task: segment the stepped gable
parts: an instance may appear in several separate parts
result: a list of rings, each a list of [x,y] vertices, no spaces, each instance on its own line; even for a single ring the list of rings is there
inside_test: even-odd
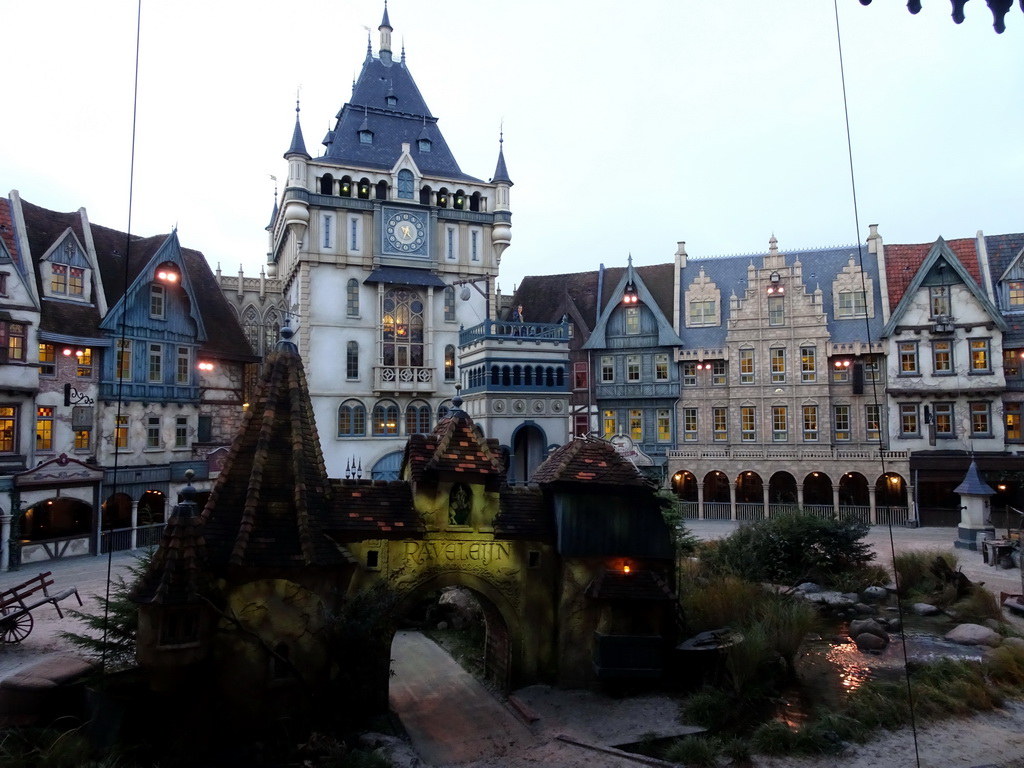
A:
[[[555,534],[554,520],[540,488],[535,486],[502,486],[500,493],[499,512],[495,517],[493,525],[496,536],[512,539],[539,540],[554,540]]]
[[[889,295],[890,310],[895,310],[917,272],[935,245],[935,242],[920,244],[888,244],[884,245],[886,276]],[[980,287],[983,285],[978,259],[976,241],[972,237],[945,241],[945,243]]]
[[[172,511],[170,519],[164,529],[160,543],[150,562],[149,566],[130,593],[130,599],[138,603],[181,604],[200,602],[206,585],[206,553],[203,525],[195,499],[196,489],[189,485],[182,490],[183,499]]]
[[[344,554],[324,533],[324,524],[331,509],[330,489],[300,355],[291,341],[292,330],[284,327],[281,334],[284,339],[268,357],[253,402],[245,417],[203,512],[206,542],[212,569],[235,566],[270,568],[337,565],[347,561]]]
[[[423,522],[415,512],[410,484],[399,481],[346,480],[330,479],[332,501],[329,514],[325,517],[324,526],[336,539],[361,540],[365,538],[388,538],[395,539],[417,537],[424,532]]]
[[[489,487],[495,488],[503,480],[505,472],[497,440],[483,438],[469,415],[460,409],[461,400],[453,400],[454,407],[447,417],[441,420],[429,435],[411,435],[407,443],[401,474],[414,482],[420,482],[428,474],[447,475],[449,479],[460,476],[483,476]]]
[[[652,571],[643,570],[628,572],[605,570],[590,583],[585,592],[586,596],[595,599],[626,601],[664,601],[673,599],[672,593],[665,581]]]
[[[593,484],[606,486],[651,488],[633,463],[622,457],[611,444],[603,440],[588,438],[577,438],[557,449],[537,468],[532,477],[532,482],[542,485],[558,483]]]

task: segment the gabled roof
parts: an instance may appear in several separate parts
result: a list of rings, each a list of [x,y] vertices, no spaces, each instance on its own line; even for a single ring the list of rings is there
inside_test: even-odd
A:
[[[201,252],[178,246],[185,270],[191,283],[197,307],[208,334],[200,353],[215,358],[243,361],[257,360],[206,259]],[[165,244],[169,235],[146,237],[133,236],[89,222],[89,231],[94,247],[100,282],[107,307],[113,307],[124,294],[126,286],[135,282],[158,250]],[[87,243],[81,212],[59,213],[22,201],[21,205],[30,249],[35,258],[44,254],[69,227],[81,243]],[[101,318],[96,305],[72,302],[46,301],[39,326],[46,331],[85,336],[98,334]],[[44,295],[39,270],[33,265],[33,275],[39,296]]]
[[[882,336],[891,336],[913,302],[914,296],[923,285],[930,271],[942,261],[949,266],[999,328],[1006,331],[1006,324],[1002,317],[980,286],[980,271],[977,260],[977,253],[973,240],[959,241],[959,251],[974,265],[975,275],[972,275],[964,263],[944,239],[940,237],[929,249],[927,254],[917,267],[894,309],[888,322],[882,332]],[[909,265],[919,252],[904,246],[904,251],[898,255],[904,257],[904,263]],[[887,274],[890,270],[888,265],[890,246],[886,246]]]
[[[424,531],[424,524],[414,508],[411,485],[400,481],[346,480],[330,479],[332,501],[330,510],[324,519],[324,525],[334,538],[344,540],[360,540],[366,538],[415,538]]]
[[[462,401],[455,398],[450,414],[440,421],[429,435],[416,434],[409,436],[399,476],[417,482],[431,475],[450,474],[481,477],[494,485],[504,479],[505,472],[499,451],[499,442],[494,439],[484,439],[470,417],[458,407]]]
[[[1024,275],[1022,264],[1024,260],[1024,233],[984,236],[985,247],[989,263],[989,272],[992,282],[991,291],[998,301],[1002,302],[1002,293],[1000,289],[1000,282],[1006,279],[1011,270],[1020,270],[1020,274]],[[1024,312],[1009,310],[1018,308],[1001,306],[1008,329],[1004,344],[1024,344]]]
[[[301,358],[290,338],[291,329],[282,329],[283,340],[267,358],[260,383],[203,512],[206,541],[212,567],[216,569],[230,565],[265,568],[338,565],[348,558],[324,533],[324,523],[332,511],[331,494]]]
[[[888,244],[884,245],[886,274],[889,296],[890,310],[894,310],[903,298],[910,285],[934,247],[935,243],[921,244]],[[982,281],[977,252],[976,242],[972,237],[946,241],[939,238],[967,271],[976,284],[980,285]]]
[[[129,598],[138,603],[180,604],[201,602],[206,585],[206,552],[202,521],[195,500],[196,489],[189,485],[182,489],[183,501],[175,506],[164,529],[160,543],[147,568],[131,591]]]
[[[590,486],[612,486],[650,489],[649,485],[635,465],[621,456],[611,444],[603,440],[586,437],[577,437],[554,451],[534,472],[530,481],[542,486],[561,483],[586,484]]]
[[[607,324],[612,314],[618,307],[618,301],[628,284],[632,283],[636,289],[640,302],[647,306],[654,314],[658,330],[658,346],[680,346],[683,342],[675,332],[672,322],[673,309],[670,304],[667,311],[659,304],[658,299],[649,287],[640,270],[633,267],[630,257],[629,264],[606,294],[606,300],[602,302],[603,309],[589,339],[583,348],[604,348],[607,344],[605,335]],[[665,265],[669,269],[660,271],[667,271],[670,277],[672,265]],[[649,269],[650,277],[656,277],[653,269]]]
[[[544,497],[542,490],[535,486],[502,486],[500,493],[499,512],[493,523],[496,536],[512,539],[539,540],[553,540],[555,534],[554,519]]]

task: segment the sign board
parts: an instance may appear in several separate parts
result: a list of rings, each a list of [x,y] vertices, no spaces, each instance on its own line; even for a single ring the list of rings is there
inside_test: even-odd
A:
[[[610,438],[609,442],[613,445],[619,455],[629,460],[636,466],[654,466],[654,462],[652,458],[641,451],[632,438],[627,435],[621,434],[616,434]]]

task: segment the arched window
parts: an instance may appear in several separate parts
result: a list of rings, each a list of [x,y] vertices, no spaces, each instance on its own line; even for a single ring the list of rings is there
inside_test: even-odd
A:
[[[386,200],[387,198],[388,186],[386,181],[382,180],[377,183],[376,188],[376,199],[381,200]]]
[[[431,410],[430,406],[421,401],[413,401],[407,406],[406,411],[405,429],[407,435],[418,434],[416,433],[427,434],[430,430],[430,424]]]
[[[264,351],[269,352],[275,348],[280,338],[280,322],[276,310],[270,308],[265,316],[264,328],[265,332],[265,344]]]
[[[360,199],[370,199],[370,193],[371,185],[368,179],[364,178],[360,180],[357,186],[357,197]]]
[[[348,341],[346,351],[346,373],[347,379],[352,380],[359,378],[359,349],[357,341]]]
[[[353,183],[351,177],[345,176],[340,180],[339,191],[340,196],[345,197],[351,197]]]
[[[350,278],[347,284],[347,316],[352,317],[359,317],[359,282],[354,278]]]
[[[479,192],[474,192],[470,198],[470,211],[480,211],[481,196]]]
[[[338,416],[338,437],[365,437],[366,431],[365,419],[366,415],[365,408],[362,403],[356,400],[347,400],[339,407]]]
[[[428,185],[423,185],[420,190],[420,197],[419,202],[423,205],[430,205],[432,201],[432,188]]]
[[[382,297],[381,325],[382,361],[384,366],[422,367],[424,363],[423,332],[424,303],[418,292],[406,287],[389,289]]]
[[[444,377],[445,381],[450,382],[455,380],[455,349],[454,345],[446,345],[444,352]]]
[[[446,418],[450,415],[451,409],[451,400],[444,400],[438,407],[437,414],[438,422]]]
[[[407,169],[403,169],[398,172],[397,180],[398,198],[403,199],[413,199],[414,195],[414,177],[411,171]]]
[[[436,203],[438,207],[444,208],[448,207],[448,202],[449,194],[447,188],[441,188],[437,193],[437,198]]]
[[[332,175],[328,173],[321,177],[320,182],[320,194],[327,195],[334,195],[334,180]]]
[[[399,433],[398,423],[399,413],[397,405],[391,401],[381,401],[374,405],[372,423],[372,434],[375,436],[397,436]]]
[[[455,194],[453,202],[453,207],[456,209],[461,210],[465,208],[466,201],[466,197],[464,191],[460,189]]]
[[[455,288],[452,286],[447,286],[444,290],[444,319],[448,322],[453,322],[456,320],[455,301]]]
[[[242,326],[246,337],[250,344],[254,353],[258,355],[262,355],[260,323],[258,311],[252,306],[248,306],[243,313]]]

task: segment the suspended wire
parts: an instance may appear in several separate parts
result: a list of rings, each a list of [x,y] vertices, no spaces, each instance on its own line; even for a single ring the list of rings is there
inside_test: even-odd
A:
[[[838,8],[838,0],[833,0],[836,24],[837,42],[839,60],[851,187],[856,234],[855,241],[857,245],[862,288],[867,302],[868,297],[859,216],[847,94],[840,22]],[[921,767],[915,714],[913,692],[910,675],[906,635],[904,629],[904,617],[901,601],[897,599],[897,607],[901,630],[901,644],[909,708],[910,724],[914,747],[916,766]],[[883,424],[882,411],[878,390],[879,375],[872,376],[872,396],[878,418],[878,436],[879,458],[883,482],[888,482],[882,428]],[[900,590],[899,576],[895,566],[896,556],[891,513],[887,517],[890,554],[893,564],[893,576],[898,599]],[[873,342],[870,318],[865,311],[865,327],[869,354],[873,362],[877,357],[871,353]],[[912,502],[908,494],[907,503],[909,512]],[[876,367],[882,365],[875,362]]]
[[[134,173],[138,96],[139,61],[142,0],[138,0],[137,11],[136,37],[134,71],[132,129],[129,182],[128,212],[125,242],[122,296],[127,301],[128,291],[131,247],[132,215],[134,184]],[[124,369],[121,356],[125,348],[127,312],[123,306],[119,326],[119,341],[114,353],[114,362],[117,379],[117,405],[114,426],[114,439],[113,480],[110,498],[113,502],[117,496],[119,464],[119,441],[122,429],[128,430],[127,423],[122,427],[121,421],[123,401]],[[107,672],[106,657],[109,622],[113,545],[113,540],[108,540],[107,547],[108,551],[103,624],[103,635],[101,659],[101,678],[105,681]],[[102,541],[102,523],[103,507],[101,506],[100,528]],[[113,532],[113,519],[109,530]]]

